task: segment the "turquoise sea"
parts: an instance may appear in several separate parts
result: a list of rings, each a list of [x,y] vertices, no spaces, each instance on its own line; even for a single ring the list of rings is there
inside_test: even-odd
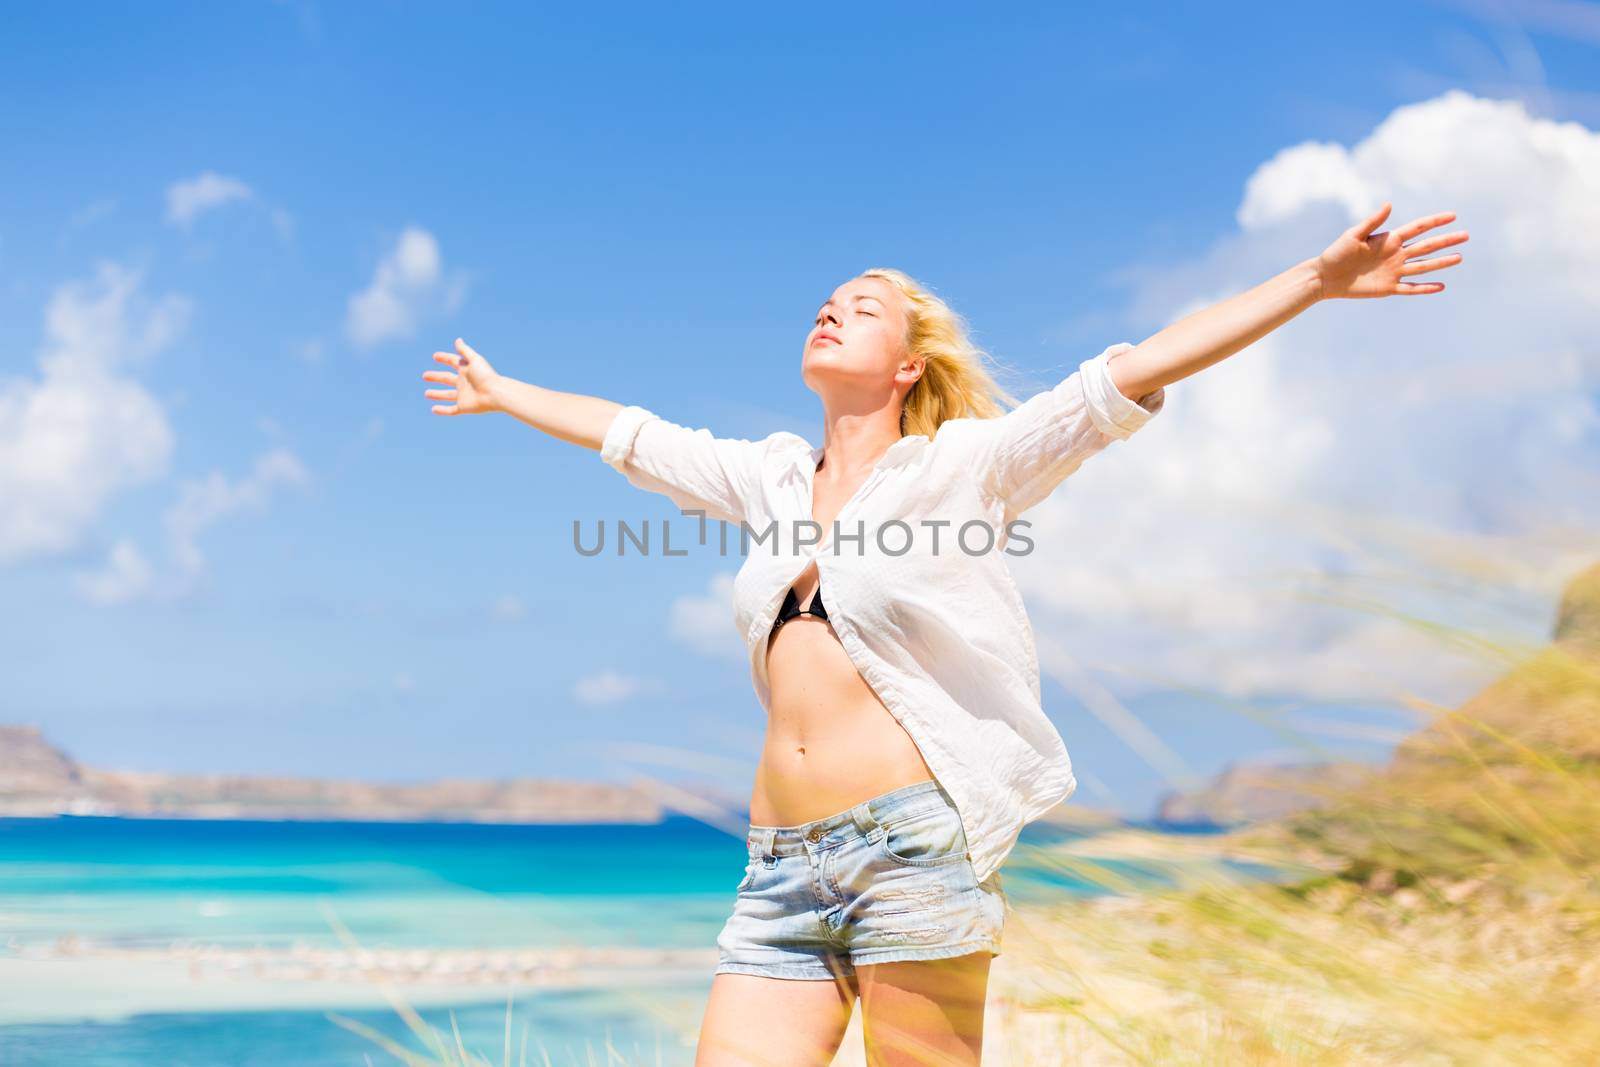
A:
[[[435,966],[432,979],[450,991],[430,1000],[419,987],[396,983],[392,988],[453,1042],[451,1012],[466,1046],[501,1064],[510,995],[513,1064],[527,1035],[528,1063],[550,1064],[687,1064],[715,960],[715,938],[730,909],[746,858],[742,839],[682,815],[649,825],[519,825],[203,820],[66,816],[42,819],[0,819],[0,1063],[7,1067],[108,1067],[134,1064],[327,1067],[400,1062],[368,1038],[335,1025],[327,1011],[358,1020],[418,1051],[423,1047],[398,1014],[356,971],[308,977],[303,968],[351,949],[328,920],[331,913],[358,943],[398,965]],[[1002,875],[1013,903],[1094,888],[1007,864]],[[1058,826],[1036,822],[1025,829],[1017,852],[1075,836]],[[475,967],[493,973],[485,984],[463,985],[460,974]],[[562,975],[556,984],[536,985],[540,973]]]

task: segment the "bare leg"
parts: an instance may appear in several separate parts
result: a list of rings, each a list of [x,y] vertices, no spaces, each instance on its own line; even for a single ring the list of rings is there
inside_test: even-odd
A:
[[[828,1067],[841,1044],[857,995],[856,979],[847,977],[835,981],[783,979],[736,973],[718,973],[714,977],[698,1041],[695,1067]]]
[[[871,1067],[973,1067],[980,1064],[985,1004],[992,953],[981,951],[949,959],[856,965],[860,990],[867,1061]]]

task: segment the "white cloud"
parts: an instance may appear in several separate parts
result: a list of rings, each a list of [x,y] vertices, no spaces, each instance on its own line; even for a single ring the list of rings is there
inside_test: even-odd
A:
[[[669,636],[706,657],[743,659],[744,647],[734,627],[730,624],[734,595],[734,575],[725,572],[714,575],[705,595],[688,595],[676,598],[669,609]]]
[[[39,376],[0,380],[0,531],[0,563],[15,563],[77,551],[113,496],[166,475],[176,442],[163,405],[129,373],[174,342],[193,314],[193,301],[176,293],[152,302],[139,297],[142,272],[101,260],[92,280],[66,283],[54,291],[45,310],[45,341],[38,354]],[[164,521],[177,574],[162,578],[130,540],[117,539],[98,568],[75,572],[73,590],[88,602],[109,605],[155,595],[184,596],[204,577],[204,560],[197,537],[219,518],[237,510],[262,509],[277,486],[303,484],[308,476],[293,453],[279,446],[260,455],[251,474],[233,483],[219,474],[183,484]]]
[[[1370,185],[1365,175],[1344,147],[1336,144],[1308,143],[1282,150],[1270,161],[1262,166],[1247,180],[1245,198],[1235,215],[1242,230],[1254,230],[1291,217],[1310,201],[1323,199],[1335,202],[1351,217],[1359,216],[1369,204],[1381,203],[1385,197],[1383,191]]]
[[[54,291],[45,310],[45,341],[37,356],[39,376],[0,379],[0,515],[0,564],[72,551],[113,495],[159,477],[167,469],[175,439],[160,401],[125,372],[172,343],[193,311],[189,298],[171,293],[150,304],[137,296],[142,272],[101,260],[92,280],[66,283]]]
[[[175,182],[168,187],[166,195],[167,204],[166,221],[187,229],[202,214],[233,202],[249,202],[255,198],[255,191],[245,182],[208,170],[195,177]]]
[[[164,522],[174,562],[178,569],[176,595],[186,595],[205,575],[205,559],[198,546],[199,535],[219,520],[237,512],[263,513],[273,495],[281,487],[297,488],[309,482],[309,475],[293,452],[284,447],[273,447],[258,456],[250,473],[242,478],[232,481],[215,471],[200,479],[187,480],[180,485],[178,498],[165,514]]]
[[[1403,692],[1451,705],[1503,669],[1407,622],[1401,612],[1538,643],[1546,638],[1560,584],[1600,554],[1600,409],[1600,348],[1592,329],[1600,280],[1600,133],[1530,116],[1520,104],[1451,93],[1396,110],[1356,146],[1305,144],[1280,151],[1245,182],[1238,233],[1171,269],[1133,275],[1135,317],[1158,327],[1248,288],[1321,250],[1337,233],[1387,199],[1394,204],[1386,229],[1442,209],[1459,215],[1436,233],[1470,230],[1461,265],[1433,276],[1448,286],[1440,295],[1324,303],[1236,355],[1169,387],[1165,411],[1132,439],[1109,446],[1028,517],[1036,551],[1010,561],[1037,627],[1083,662],[1159,685],[1193,685],[1235,696],[1283,693],[1332,700],[1396,700]]]
[[[610,669],[577,679],[573,688],[573,697],[582,704],[593,706],[618,703],[640,694],[659,691],[663,688],[659,682],[621,674]]]
[[[199,216],[233,203],[254,204],[265,213],[281,240],[287,242],[293,238],[294,222],[291,213],[282,207],[263,202],[257,192],[241,179],[225,176],[209,169],[195,177],[171,183],[166,192],[166,221],[188,231]]]
[[[380,261],[369,286],[349,299],[344,330],[351,341],[360,347],[370,347],[391,339],[407,339],[415,335],[423,318],[456,310],[464,298],[467,280],[462,272],[446,274],[438,242],[431,233],[417,226],[407,226],[389,253]]]
[[[146,595],[153,589],[155,576],[153,569],[134,545],[126,540],[120,540],[114,545],[102,570],[98,572],[80,572],[73,577],[76,590],[83,599],[101,605],[112,605],[127,602]]]
[[[139,599],[179,600],[197,595],[209,582],[207,563],[199,544],[201,535],[219,520],[239,512],[264,513],[274,494],[283,487],[300,488],[311,479],[298,458],[288,449],[277,445],[258,456],[249,474],[234,481],[215,471],[202,478],[185,480],[178,487],[178,497],[162,516],[171,564],[170,573],[158,574],[133,544],[123,539],[115,545],[99,571],[80,571],[74,575],[74,590],[86,601],[106,606]]]

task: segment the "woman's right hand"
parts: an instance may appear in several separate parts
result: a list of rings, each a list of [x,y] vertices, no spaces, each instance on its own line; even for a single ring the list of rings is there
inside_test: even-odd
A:
[[[494,386],[498,377],[491,364],[459,337],[455,343],[456,353],[434,352],[434,360],[457,369],[453,371],[430,370],[422,373],[425,380],[444,384],[452,388],[425,390],[425,396],[430,399],[454,402],[447,404],[437,404],[432,407],[433,413],[443,415],[480,413],[498,410]]]

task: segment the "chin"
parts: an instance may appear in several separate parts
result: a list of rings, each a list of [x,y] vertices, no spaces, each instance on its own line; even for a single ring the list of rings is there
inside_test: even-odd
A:
[[[802,364],[802,378],[809,383],[814,377],[837,377],[846,373],[846,369],[836,361],[808,358]]]

